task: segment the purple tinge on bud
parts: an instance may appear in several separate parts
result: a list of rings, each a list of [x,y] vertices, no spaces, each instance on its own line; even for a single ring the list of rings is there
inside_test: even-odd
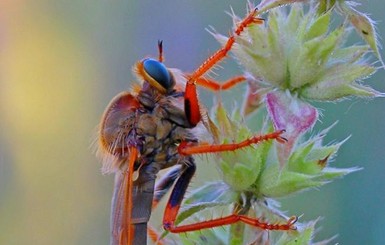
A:
[[[258,109],[261,104],[262,100],[262,95],[260,86],[254,81],[249,80],[247,88],[245,94],[243,105],[243,113],[246,117],[248,115],[257,109]]]
[[[287,143],[278,145],[277,149],[278,151],[278,155],[281,167],[283,167],[287,160],[295,143],[299,136],[313,127],[318,117],[317,109],[309,104],[294,97],[289,93],[275,91],[267,94],[266,97],[266,104],[268,112],[276,130],[280,130],[284,129],[287,131],[284,135],[288,141]]]

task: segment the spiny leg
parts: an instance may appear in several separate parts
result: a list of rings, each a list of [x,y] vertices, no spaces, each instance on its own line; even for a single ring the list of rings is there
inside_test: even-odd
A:
[[[238,24],[232,35],[230,35],[225,45],[204,61],[200,67],[193,73],[192,73],[191,77],[188,82],[190,83],[194,83],[194,81],[203,75],[217,64],[224,58],[225,58],[235,42],[235,38],[243,32],[245,28],[252,24],[263,24],[263,19],[254,16],[257,14],[257,9],[255,8]]]
[[[163,222],[164,228],[169,231],[175,233],[194,231],[204,229],[217,227],[225,225],[229,225],[240,221],[253,226],[258,227],[262,229],[269,230],[292,230],[296,229],[294,225],[298,218],[293,217],[288,220],[286,224],[271,224],[264,222],[262,222],[256,218],[251,218],[244,215],[233,214],[223,217],[197,223],[177,226],[175,223],[181,204],[187,188],[195,172],[196,168],[195,164],[191,161],[186,167],[182,174],[178,179],[171,194],[170,198],[166,207]]]
[[[289,219],[286,224],[272,224],[259,221],[257,218],[252,218],[242,215],[232,214],[227,216],[197,223],[179,226],[175,226],[173,221],[165,224],[165,228],[171,232],[176,233],[195,231],[203,229],[213,228],[226,225],[230,225],[240,221],[253,226],[258,227],[265,230],[280,230],[284,231],[289,230],[294,230],[296,229],[294,225],[298,218],[294,216]]]
[[[247,80],[245,76],[240,75],[223,82],[218,82],[212,79],[204,78],[206,77],[201,77],[196,79],[196,84],[197,84],[210,90],[215,91],[227,90],[232,88],[238,84],[246,81]]]
[[[263,20],[254,16],[257,14],[257,9],[253,9],[237,26],[232,35],[230,35],[225,45],[220,49],[203,62],[201,66],[191,74],[187,82],[185,92],[185,110],[186,116],[192,126],[198,124],[201,119],[199,105],[196,88],[196,84],[200,81],[199,79],[208,71],[214,67],[217,64],[224,58],[225,58],[235,42],[235,38],[243,32],[245,28],[252,24],[259,24],[263,22]]]
[[[280,130],[269,134],[264,135],[260,135],[254,136],[243,141],[237,143],[221,144],[216,145],[204,144],[200,145],[194,144],[189,143],[184,141],[179,145],[178,150],[179,154],[183,155],[187,155],[207,153],[211,153],[228,151],[232,151],[249,146],[253,144],[257,144],[263,141],[272,140],[274,139],[281,143],[285,143],[286,139],[281,136],[286,130]]]

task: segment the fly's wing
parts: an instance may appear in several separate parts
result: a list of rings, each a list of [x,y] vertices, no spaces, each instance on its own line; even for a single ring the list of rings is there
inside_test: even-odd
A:
[[[136,97],[128,92],[122,92],[113,98],[107,107],[104,113],[99,128],[97,155],[103,160],[103,173],[116,173],[114,192],[112,201],[111,220],[111,244],[116,245],[125,245],[132,244],[133,238],[132,215],[133,197],[133,181],[134,165],[138,155],[138,150],[129,142],[136,142],[128,137],[136,137],[129,134],[135,126],[137,111],[140,105]]]
[[[129,158],[127,164],[127,169],[124,171],[119,171],[116,173],[115,180],[114,191],[112,200],[111,215],[111,236],[110,245],[125,245],[134,244],[135,227],[132,222],[133,210],[133,206],[132,197],[134,192],[133,188],[134,176],[133,178],[134,170],[134,166],[138,153],[136,147],[129,147]],[[144,231],[146,236],[146,231]]]
[[[122,220],[123,215],[122,208],[124,204],[123,202],[124,194],[124,185],[125,187],[127,181],[126,176],[124,173],[119,171],[115,175],[115,180],[113,193],[111,205],[110,222],[110,228],[111,234],[110,241],[110,245],[118,245],[119,243],[119,232],[120,228],[119,227]]]
[[[150,164],[143,166],[134,172],[134,165],[139,151],[134,147],[129,147],[129,157],[126,170],[117,172],[115,178],[115,184],[112,202],[111,221],[111,238],[110,245],[117,245],[140,244],[147,244],[147,224],[150,218],[154,193],[155,174],[158,170],[157,167]]]

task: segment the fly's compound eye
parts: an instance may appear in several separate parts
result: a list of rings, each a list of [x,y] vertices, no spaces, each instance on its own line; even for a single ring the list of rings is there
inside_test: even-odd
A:
[[[166,93],[172,90],[175,84],[173,77],[164,64],[156,60],[152,59],[146,59],[142,61],[144,77],[147,82],[148,82],[162,93]]]

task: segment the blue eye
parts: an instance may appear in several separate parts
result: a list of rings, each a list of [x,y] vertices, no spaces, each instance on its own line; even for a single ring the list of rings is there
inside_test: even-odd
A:
[[[156,60],[152,59],[145,59],[143,62],[143,67],[145,72],[157,83],[167,91],[169,91],[174,85],[173,79],[172,78],[169,72],[164,64]]]

